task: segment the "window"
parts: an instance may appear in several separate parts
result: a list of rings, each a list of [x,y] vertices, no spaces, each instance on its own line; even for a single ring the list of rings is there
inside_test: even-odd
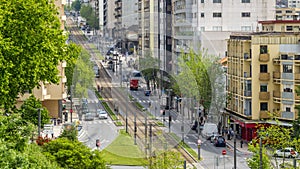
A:
[[[214,13],[213,12],[213,17],[222,17],[222,13],[218,12]]]
[[[286,10],[286,13],[292,13],[292,11],[290,10]]]
[[[269,103],[264,102],[260,103],[260,111],[268,111],[268,104]]]
[[[250,3],[250,0],[242,0],[242,3]]]
[[[221,3],[221,0],[213,0],[213,3]]]
[[[250,17],[250,12],[242,12],[241,15],[243,17]]]
[[[283,65],[283,73],[292,73],[293,71],[292,65]]]
[[[293,27],[291,26],[286,26],[286,31],[292,31],[293,29]]]
[[[260,64],[260,73],[267,73],[268,72],[268,68],[266,64],[262,64],[261,66]]]
[[[222,26],[213,26],[213,31],[222,31]]]
[[[241,31],[251,31],[251,29],[252,31],[251,26],[241,26]]]
[[[276,13],[282,13],[282,11],[278,11],[277,9]]]
[[[200,31],[202,32],[205,31],[205,27],[200,27]]]
[[[202,11],[201,16],[201,18],[204,18],[204,13]]]
[[[260,48],[260,54],[267,54],[268,52],[268,47],[265,45],[261,45]]]
[[[204,0],[201,0],[201,3],[204,3]]]
[[[291,112],[291,108],[290,107],[286,107],[286,112]]]
[[[267,92],[267,84],[261,84],[260,87],[260,92]]]

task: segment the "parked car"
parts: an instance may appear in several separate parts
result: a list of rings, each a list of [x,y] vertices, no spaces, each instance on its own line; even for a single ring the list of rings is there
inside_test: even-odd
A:
[[[288,148],[285,148],[277,150],[276,151],[274,155],[276,157],[283,157],[294,158],[298,157],[298,153],[292,148],[290,147],[286,147]]]
[[[99,109],[97,110],[97,114],[100,120],[101,119],[107,119],[108,117],[108,115],[106,111],[101,109]]]
[[[226,141],[224,137],[223,136],[219,136],[215,138],[214,141],[214,145],[217,147],[226,147]]]
[[[84,117],[85,117],[84,120],[86,121],[90,121],[94,120],[94,114],[89,112],[90,113],[86,113]]]
[[[220,135],[217,133],[213,133],[213,134],[210,139],[211,143],[215,143],[214,142]]]

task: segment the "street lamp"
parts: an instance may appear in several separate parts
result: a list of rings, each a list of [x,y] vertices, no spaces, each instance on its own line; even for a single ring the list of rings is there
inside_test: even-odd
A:
[[[198,139],[197,144],[198,142],[198,160],[202,159],[201,158],[201,146],[202,142],[201,139]]]

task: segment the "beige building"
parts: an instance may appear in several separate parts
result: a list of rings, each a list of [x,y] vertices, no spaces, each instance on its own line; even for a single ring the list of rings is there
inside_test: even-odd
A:
[[[62,118],[62,99],[68,98],[67,97],[67,88],[66,84],[67,80],[65,74],[66,61],[62,62],[58,65],[58,67],[60,80],[58,84],[50,84],[46,82],[40,82],[40,87],[38,88],[33,89],[32,93],[35,97],[41,101],[42,101],[42,105],[47,108],[52,118]],[[61,28],[63,31],[64,27],[64,22],[66,21],[66,17],[64,14],[64,5],[66,4],[66,0],[55,0],[55,5],[58,7],[59,11],[59,16],[58,16],[61,22]],[[20,97],[18,101],[18,105],[21,105],[24,100],[28,98],[31,94],[27,93],[23,95],[25,96]]]
[[[299,33],[300,21],[286,21],[279,20],[275,21],[263,21],[259,22],[262,26],[262,32],[243,34],[232,34],[228,42],[228,60],[227,83],[226,90],[228,98],[226,106],[227,115],[226,124],[228,127],[236,127],[238,133],[244,139],[249,141],[256,136],[256,127],[257,123],[262,123],[267,125],[275,122],[270,119],[270,115],[275,116],[280,120],[282,125],[291,126],[291,122],[297,118],[297,112],[294,107],[300,104],[300,98],[295,92],[300,83],[300,35]],[[231,126],[228,125],[230,120]]]
[[[300,20],[300,8],[276,8],[276,20]]]

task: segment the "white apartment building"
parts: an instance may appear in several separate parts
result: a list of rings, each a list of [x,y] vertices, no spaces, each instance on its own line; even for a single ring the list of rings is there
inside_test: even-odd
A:
[[[298,0],[288,0],[288,7],[291,8],[300,8],[300,1]]]
[[[216,55],[221,57],[225,56],[226,48],[226,39],[228,39],[231,32],[237,32],[241,31],[246,32],[251,32],[255,31],[259,28],[257,22],[263,20],[275,20],[275,12],[276,0],[173,0],[174,10],[174,50],[175,52],[174,57],[178,57],[178,53],[183,49],[188,51],[191,47],[196,50],[201,45],[202,48],[208,49],[208,54]]]

